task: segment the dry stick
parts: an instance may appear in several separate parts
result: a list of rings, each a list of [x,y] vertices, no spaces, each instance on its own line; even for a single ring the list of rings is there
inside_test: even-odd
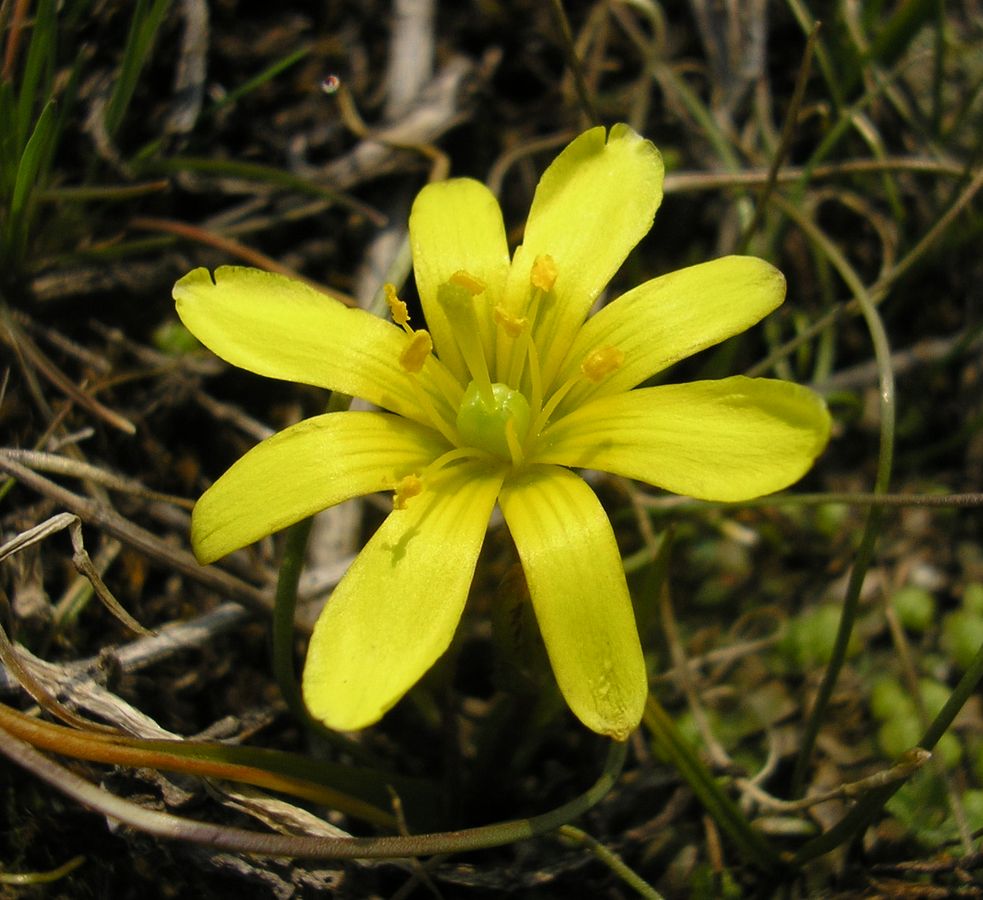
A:
[[[932,753],[921,748],[915,748],[889,767],[857,781],[846,783],[821,793],[814,793],[797,800],[783,800],[772,795],[746,779],[739,779],[734,783],[761,806],[780,813],[792,813],[804,811],[814,806],[834,800],[855,799],[865,795],[874,790],[890,785],[903,783],[932,758]]]
[[[393,19],[389,48],[389,57],[386,76],[386,99],[384,117],[390,121],[404,115],[416,100],[428,81],[432,78],[435,39],[434,30],[435,0],[395,0],[393,7]]]
[[[431,169],[428,180],[430,182],[440,181],[446,178],[450,170],[450,158],[434,144],[422,142],[404,142],[385,137],[385,133],[380,130],[374,130],[367,125],[358,110],[351,92],[345,84],[341,84],[336,94],[339,112],[347,128],[363,141],[377,142],[398,150],[408,150],[418,153],[431,161]]]
[[[348,154],[334,161],[320,172],[320,177],[342,189],[387,172],[400,150],[409,149],[438,160],[443,155],[431,142],[468,116],[460,107],[459,98],[465,79],[473,75],[473,64],[457,56],[447,64],[428,84],[420,99],[400,121],[370,130],[366,128],[366,137]],[[336,96],[342,104],[340,108],[342,115],[348,117],[345,95],[346,90],[343,84]],[[436,165],[430,174],[433,181],[440,171]],[[352,126],[346,117],[346,126]]]
[[[663,584],[660,590],[659,605],[661,620],[674,668],[678,673],[677,681],[684,693],[691,713],[711,759],[717,767],[727,771],[733,769],[733,763],[726,751],[716,738],[711,727],[688,669],[686,656],[680,640],[673,613],[668,584]]]
[[[123,734],[151,738],[183,739],[181,735],[162,728],[155,720],[127,702],[100,683],[106,674],[105,669],[94,669],[79,671],[77,663],[54,664],[35,656],[22,646],[17,646],[17,658],[45,690],[57,697],[73,711],[113,725]],[[9,692],[19,694],[24,687],[9,669],[3,671],[9,684]],[[67,745],[56,743],[49,745],[38,744],[30,735],[13,728],[11,729],[36,745],[67,751]],[[0,726],[3,719],[15,714],[0,705]],[[92,729],[82,728],[79,734],[80,741],[92,736]],[[33,727],[56,727],[30,719]]]
[[[983,333],[972,339],[968,328],[945,337],[922,339],[903,350],[895,351],[892,355],[892,365],[898,377],[920,366],[935,363],[959,352],[969,354],[983,347]],[[877,381],[876,361],[867,361],[838,371],[823,381],[812,385],[817,392],[827,395],[834,390],[848,390],[867,386]]]
[[[149,490],[139,481],[121,476],[86,462],[51,453],[0,447],[0,452],[13,461],[26,463],[32,469],[91,481],[113,490],[135,495],[143,499],[162,502],[190,510],[195,502],[185,498]]]
[[[273,603],[270,594],[214,566],[201,566],[188,551],[173,547],[153,534],[128,520],[109,507],[88,498],[73,493],[12,460],[0,450],[0,469],[34,491],[60,504],[86,522],[103,529],[126,544],[140,551],[191,579],[224,595],[233,598],[267,614],[272,611]]]
[[[128,434],[135,434],[136,428],[130,421],[104,405],[76,385],[47,357],[33,341],[13,320],[9,315],[0,314],[0,335],[11,348],[43,374],[46,379],[79,405],[110,425]]]
[[[684,508],[705,509],[749,508],[793,505],[804,506],[815,506],[831,504],[840,504],[861,506],[955,508],[983,506],[983,493],[931,494],[906,494],[900,493],[886,494],[830,492],[829,493],[799,494],[793,493],[768,496],[740,502],[706,501],[683,497],[671,497],[640,495],[639,503],[646,508],[661,510]]]
[[[816,181],[850,174],[879,173],[893,171],[945,175],[955,178],[965,177],[965,167],[957,164],[919,157],[901,157],[893,159],[878,160],[864,159],[850,160],[816,166],[810,174],[811,181]],[[770,177],[770,169],[747,169],[739,172],[701,172],[681,171],[668,173],[665,177],[663,188],[665,193],[680,193],[698,191],[717,191],[731,187],[752,187],[766,184]],[[778,184],[797,182],[805,175],[805,167],[787,166],[776,172],[775,179]]]
[[[117,733],[117,728],[91,720],[79,715],[61,703],[32,673],[19,658],[15,648],[4,629],[0,626],[0,662],[19,684],[35,701],[40,707],[67,724],[81,730],[94,730],[107,733]]]
[[[88,580],[100,600],[111,614],[126,627],[135,633],[144,636],[152,634],[131,616],[114,597],[93,565],[90,557],[85,549],[82,536],[79,516],[63,513],[54,516],[37,526],[21,534],[0,548],[0,561],[13,554],[67,527],[69,531],[73,549],[73,563],[80,574]]]
[[[249,611],[238,603],[229,601],[193,619],[164,626],[155,634],[114,647],[106,647],[96,655],[57,667],[63,674],[58,677],[58,692],[70,692],[76,685],[90,683],[105,668],[125,674],[134,673],[187,650],[211,644],[217,636],[238,627],[249,617]],[[0,692],[16,689],[16,682],[0,667]]]
[[[349,306],[356,305],[354,300],[347,295],[306,277],[300,273],[259,251],[249,247],[235,240],[197,226],[182,222],[158,218],[138,216],[130,220],[129,227],[173,234],[216,248],[258,267],[302,282],[321,293],[325,294]]]
[[[102,377],[108,376],[113,370],[113,364],[104,353],[90,350],[78,342],[51,328],[33,320],[26,314],[17,310],[10,310],[11,316],[16,323],[33,335],[40,337],[49,344],[75,359]]]

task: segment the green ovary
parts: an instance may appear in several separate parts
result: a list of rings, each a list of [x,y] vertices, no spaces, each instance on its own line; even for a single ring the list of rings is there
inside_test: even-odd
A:
[[[457,415],[456,425],[462,441],[467,445],[482,449],[508,460],[513,459],[505,431],[509,420],[513,422],[514,433],[520,445],[524,442],[531,418],[529,404],[523,394],[510,388],[506,384],[496,383],[491,385],[492,403],[476,381],[472,381],[466,390]]]

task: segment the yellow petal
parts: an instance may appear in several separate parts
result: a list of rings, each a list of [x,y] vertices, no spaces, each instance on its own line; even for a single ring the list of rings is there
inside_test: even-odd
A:
[[[522,246],[516,251],[506,290],[506,309],[516,315],[523,315],[523,298],[528,296],[532,266],[539,255],[550,255],[556,268],[555,301],[542,310],[534,335],[541,357],[544,383],[548,387],[593,302],[640,239],[649,231],[662,197],[663,162],[657,149],[625,125],[615,125],[607,136],[603,127],[594,128],[577,137],[550,165],[539,182],[531,208]]]
[[[460,271],[485,284],[485,290],[477,299],[478,320],[487,353],[490,347],[492,309],[500,301],[509,263],[509,255],[501,212],[495,196],[481,183],[471,179],[460,178],[431,184],[423,188],[415,199],[409,221],[415,280],[428,326],[433,336],[438,356],[465,384],[471,379],[451,335],[451,325],[437,300],[439,287]]]
[[[423,492],[409,500],[404,510],[394,510],[367,544],[333,594],[317,622],[310,643],[303,676],[303,696],[312,715],[336,730],[357,730],[375,722],[410,689],[448,647],[462,613],[485,531],[504,473],[503,468],[469,461],[447,469],[425,482]]]
[[[589,319],[579,333],[557,379],[561,384],[576,373],[584,357],[599,347],[614,346],[625,355],[622,365],[599,383],[579,382],[564,399],[558,410],[559,416],[593,398],[626,391],[676,362],[750,328],[780,305],[785,297],[785,278],[778,269],[761,259],[743,256],[731,256],[682,269],[649,281],[618,298]]]
[[[571,710],[590,729],[623,741],[639,723],[647,694],[646,672],[619,551],[607,516],[591,490],[582,479],[567,470],[551,466],[535,466],[508,481],[501,491],[500,506],[518,549],[536,616],[557,682]]]
[[[807,388],[784,381],[738,376],[726,379],[644,388],[596,400],[571,413],[546,431],[536,461],[602,470],[629,477],[681,494],[707,500],[740,501],[777,491],[801,479],[828,441],[831,419],[822,398]]]
[[[245,267],[219,267],[212,276],[204,267],[192,271],[177,282],[173,291],[178,313],[186,327],[211,350],[231,364],[268,377],[315,385],[359,397],[422,422],[428,421],[414,394],[409,378],[399,365],[399,357],[411,339],[399,328],[360,309],[352,309],[304,284],[279,275]],[[417,378],[437,405],[442,402],[431,380],[440,375],[438,362],[431,358]]]
[[[309,418],[266,439],[243,456],[203,494],[194,507],[192,518],[192,544],[199,562],[207,563],[344,500],[378,491],[392,490],[400,478],[422,469],[448,448],[445,441],[434,431],[397,416],[381,413],[348,411]]]

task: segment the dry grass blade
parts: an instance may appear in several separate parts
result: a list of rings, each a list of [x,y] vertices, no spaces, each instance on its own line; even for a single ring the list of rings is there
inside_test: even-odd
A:
[[[190,553],[172,546],[155,535],[126,519],[114,510],[98,502],[71,492],[5,456],[0,451],[0,469],[20,482],[68,509],[82,520],[108,532],[125,544],[172,568],[194,581],[218,591],[222,595],[238,600],[254,608],[269,613],[272,609],[271,595],[214,566],[200,566]]]
[[[0,337],[16,354],[22,365],[29,366],[40,373],[51,383],[77,404],[108,424],[127,434],[134,434],[136,429],[132,422],[101,403],[90,394],[77,386],[48,358],[25,332],[11,317],[4,307],[0,306]]]

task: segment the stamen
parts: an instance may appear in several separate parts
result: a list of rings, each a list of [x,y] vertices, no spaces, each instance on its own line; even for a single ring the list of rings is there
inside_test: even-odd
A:
[[[405,476],[396,483],[393,501],[393,506],[394,510],[401,510],[405,509],[409,500],[423,492],[424,486],[422,479],[417,474],[410,474]]]
[[[426,467],[424,474],[429,475],[438,472],[453,462],[464,459],[474,459],[493,460],[496,458],[487,451],[480,448],[470,447],[461,447],[446,452],[440,456]]]
[[[501,326],[508,336],[514,339],[518,337],[526,327],[529,320],[525,317],[517,317],[508,312],[501,304],[497,304],[493,311],[493,316],[496,323]]]
[[[594,350],[585,357],[581,364],[581,371],[588,380],[596,384],[620,367],[624,361],[624,352],[614,346],[606,346]]]
[[[542,432],[559,403],[569,392],[579,379],[580,376],[573,376],[552,394],[547,403],[542,408],[536,418],[530,431],[530,435],[536,437]]]
[[[580,373],[571,377],[553,393],[534,421],[530,435],[539,435],[562,400],[582,377],[594,383],[598,383],[621,366],[624,361],[624,353],[617,347],[609,345],[594,350],[585,356],[581,364]],[[538,406],[533,404],[534,410]],[[538,371],[538,365],[534,368]]]
[[[459,439],[457,434],[447,421],[439,415],[429,397],[420,385],[416,378],[409,378],[417,402],[429,420],[432,426],[452,445],[457,444]]]
[[[427,481],[446,467],[455,462],[467,459],[477,459],[489,461],[495,460],[494,456],[488,452],[479,448],[469,447],[451,449],[442,454],[429,464],[420,472],[407,475],[397,481],[393,488],[394,493],[393,506],[394,510],[401,510],[406,508],[409,500],[425,491]]]
[[[385,283],[384,288],[385,295],[394,323],[402,327],[407,333],[412,333],[412,328],[408,325],[409,319],[407,304],[398,298],[395,286],[391,283]]]
[[[476,297],[485,291],[486,287],[485,283],[480,279],[464,270],[458,270],[449,278],[449,282],[465,289],[472,297]]]
[[[399,362],[403,369],[412,376],[417,374],[421,371],[432,351],[432,340],[428,331],[422,329],[418,331],[410,331],[411,336],[410,340],[400,355]],[[452,444],[457,443],[457,435],[447,421],[438,414],[430,398],[415,377],[410,377],[409,381],[418,404],[433,426],[437,430]]]
[[[529,362],[531,406],[532,409],[540,409],[543,399],[543,388],[541,374],[541,369],[539,361],[537,347],[530,337],[526,338],[527,343],[526,352]]]
[[[407,371],[414,374],[420,372],[433,349],[432,339],[427,331],[421,330],[413,333],[410,341],[400,355],[399,360],[401,366]]]
[[[530,297],[522,318],[503,310],[500,319],[497,308],[495,312],[496,320],[501,324],[507,335],[513,339],[507,355],[507,383],[518,386],[522,378],[526,362],[536,369],[529,374],[534,387],[533,391],[535,395],[537,385],[541,385],[541,378],[532,335],[544,298],[554,287],[558,274],[557,266],[550,254],[540,254],[534,261],[530,271]],[[523,323],[521,331],[509,326],[519,322]],[[541,394],[538,400],[534,396],[533,409],[538,408],[538,403],[541,399]]]
[[[533,287],[547,293],[553,288],[558,274],[555,262],[549,254],[540,254],[534,261],[530,274],[530,280]]]

